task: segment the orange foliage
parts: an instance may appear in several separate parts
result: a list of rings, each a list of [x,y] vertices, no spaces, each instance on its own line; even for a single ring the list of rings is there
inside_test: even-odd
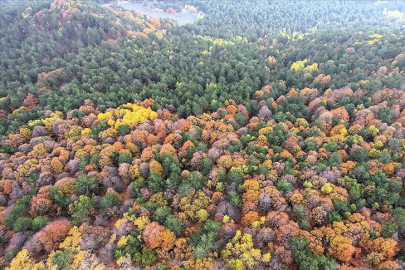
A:
[[[25,99],[24,98],[23,104],[30,109],[38,105],[39,103],[39,99],[32,94],[30,92]]]
[[[141,160],[145,162],[148,161],[154,157],[154,155],[152,151],[151,147],[147,147],[149,148],[145,148],[142,152],[141,156]]]
[[[396,167],[398,167],[402,164],[398,163],[392,162],[387,164],[386,164],[383,169],[384,172],[388,175],[392,175],[394,172]]]
[[[156,222],[152,222],[147,225],[146,226],[144,231],[143,232],[142,236],[147,246],[153,249],[160,247],[166,250],[168,250],[172,249],[175,243],[176,239],[174,235],[174,233],[160,225]]]
[[[259,216],[257,212],[253,211],[249,211],[246,215],[243,216],[242,221],[242,225],[246,227],[250,226],[253,222],[259,220]]]
[[[348,161],[341,164],[341,169],[343,174],[347,174],[351,172],[352,169],[356,166],[356,162],[350,161]]]
[[[39,232],[36,235],[43,246],[43,249],[48,252],[58,248],[60,243],[65,239],[69,232],[72,227],[70,221],[66,220],[59,220],[53,222],[49,224]]]

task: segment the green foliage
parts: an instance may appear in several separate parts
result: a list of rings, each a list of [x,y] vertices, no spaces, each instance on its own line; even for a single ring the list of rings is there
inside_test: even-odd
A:
[[[18,151],[18,149],[11,146],[12,145],[6,144],[4,145],[0,145],[0,153],[2,153],[11,154],[11,155]],[[6,132],[4,129],[4,131],[0,130],[0,134]],[[7,125],[1,125],[1,123],[0,121],[0,125],[1,127],[5,127]],[[1,121],[1,119],[5,119],[4,118],[0,118],[0,120]]]
[[[48,217],[44,216],[37,216],[39,217],[35,217],[32,221],[32,228],[34,231],[38,231],[47,225],[48,221],[49,221]]]
[[[19,218],[28,215],[28,205],[30,201],[32,196],[39,190],[37,189],[32,189],[29,194],[24,196],[16,202],[11,212],[7,214],[7,215],[3,221],[5,226],[6,226],[10,228],[14,228],[14,226],[17,220],[20,219],[20,225],[17,226],[24,225],[24,226],[20,227],[15,228],[17,229],[24,228],[25,224],[26,226],[28,224],[25,219],[21,219]]]
[[[140,189],[145,186],[145,182],[143,181],[138,180],[140,179],[135,179],[132,185],[131,194],[132,197],[137,198],[141,197]]]
[[[183,222],[177,217],[172,215],[168,215],[165,220],[164,225],[166,227],[171,231],[175,233],[179,237],[184,226]]]
[[[131,154],[129,153],[124,152],[120,152],[118,158],[118,164],[125,163],[132,164],[133,158]]]
[[[405,228],[405,209],[401,207],[399,207],[392,210],[392,214],[395,221],[395,222],[399,228]]]
[[[149,191],[153,194],[163,191],[163,190],[165,187],[165,182],[162,176],[155,173],[151,173],[148,178],[147,181],[147,185],[149,189]]]
[[[117,259],[126,255],[126,254],[130,254],[132,257],[140,251],[141,247],[141,242],[139,239],[139,232],[133,230],[130,234],[128,239],[126,245],[116,248],[114,252],[114,257]]]
[[[405,9],[390,1],[373,5],[357,1],[213,1],[185,0],[181,4],[194,5],[206,15],[196,23],[171,28],[170,20],[160,20],[165,29],[149,30],[150,20],[146,17],[134,20],[115,5],[103,8],[90,1],[71,1],[62,6],[39,5],[23,0],[34,9],[6,3],[0,15],[0,56],[0,166],[2,170],[0,185],[0,206],[5,207],[0,234],[0,243],[9,245],[6,258],[9,263],[25,243],[13,246],[12,231],[16,237],[41,231],[50,222],[64,217],[79,227],[84,221],[97,228],[96,238],[83,231],[83,240],[98,247],[87,251],[99,255],[113,252],[115,260],[129,254],[137,267],[166,269],[165,263],[178,259],[174,250],[148,249],[142,239],[143,225],[154,220],[192,245],[192,259],[217,259],[221,251],[236,229],[250,233],[257,231],[256,239],[269,237],[269,212],[287,209],[289,221],[299,225],[300,234],[336,222],[347,223],[348,217],[365,207],[375,214],[392,212],[392,219],[380,223],[382,230],[369,230],[370,238],[404,236],[405,229],[404,164],[403,142],[400,124],[389,127],[380,123],[402,123],[401,86],[405,78],[402,28],[401,21],[390,17],[392,12],[402,15]],[[282,243],[290,230],[271,224],[278,242],[293,253],[294,263],[282,267],[305,269],[335,269],[331,242],[323,237],[324,256],[315,256],[305,240],[295,237],[288,243]],[[114,120],[93,121],[94,115],[133,101],[149,105],[158,115],[158,119],[132,125],[118,124],[126,118],[114,111]],[[55,235],[53,263],[60,269],[70,269],[73,250],[59,250],[58,230]],[[151,147],[154,159],[162,165],[163,173],[149,173],[143,153],[146,147]],[[232,160],[234,167],[223,169],[207,152],[214,147]],[[62,192],[54,183],[68,175],[78,178],[72,192]],[[257,211],[261,220],[244,229],[239,219],[250,211]],[[96,175],[107,175],[108,186],[119,185],[119,193],[100,190]],[[57,156],[69,170],[61,173],[53,168],[49,175],[49,161]],[[69,163],[80,148],[89,153],[81,157],[78,168],[72,171]],[[130,184],[124,162],[138,167],[140,172]],[[253,192],[242,189],[242,184],[249,179],[259,180],[259,188]],[[51,135],[44,137],[28,134],[36,125],[44,126]],[[181,10],[180,5],[158,0],[147,4],[163,8],[174,7]],[[43,202],[49,216],[30,217],[35,207],[42,207]],[[66,117],[53,123],[47,110],[63,112]],[[371,252],[354,240],[361,261]],[[162,144],[171,144],[176,152],[160,156]],[[110,227],[126,224],[106,236],[98,226]],[[122,152],[116,143],[112,152],[101,151],[116,141],[126,145]],[[118,138],[104,139],[108,128],[117,129]],[[377,113],[374,120],[361,113],[368,108]],[[314,63],[313,69],[304,67],[291,70],[298,63]],[[42,143],[46,147],[47,154],[32,152]],[[319,218],[319,206],[325,207],[327,219]],[[264,246],[256,241],[254,246],[267,253],[267,239]],[[30,200],[40,187],[42,191],[35,204]],[[198,222],[186,211],[196,207]],[[191,141],[195,146],[180,150],[186,141]],[[126,242],[116,248],[116,235]],[[337,187],[323,188],[325,179]],[[404,259],[402,252],[387,260]],[[34,252],[30,258],[37,259],[45,254]],[[204,192],[209,202],[194,195]],[[40,124],[27,123],[33,119],[43,119]],[[391,172],[391,161],[400,164]],[[48,190],[53,203],[49,212]],[[257,269],[273,266],[264,262]],[[333,204],[331,209],[326,209],[329,198]],[[62,148],[68,151],[68,155],[57,152]],[[251,258],[243,253],[241,262]],[[109,173],[119,167],[119,174]],[[343,107],[351,118],[346,122],[346,116]],[[133,231],[128,222],[136,223]],[[68,134],[69,140],[59,135]]]
[[[305,210],[303,205],[294,205],[293,208],[293,212],[295,216],[299,219],[302,219],[305,215]]]
[[[49,191],[50,195],[50,196],[54,202],[55,201],[60,207],[66,207],[71,203],[70,196],[67,194],[59,192],[59,190],[56,186],[52,186]]]
[[[97,176],[88,176],[85,174],[79,174],[77,178],[76,185],[76,189],[79,195],[87,195],[87,196],[91,195],[96,192],[97,192],[98,188],[98,183],[96,177]]]
[[[393,233],[397,232],[398,228],[399,227],[395,224],[390,222],[385,222],[384,224],[383,222],[383,227],[381,233],[382,236],[386,238],[391,238],[393,234]]]
[[[335,152],[333,152],[330,156],[329,160],[329,164],[332,166],[334,166],[338,167],[342,162],[342,157],[339,153]]]
[[[405,262],[405,249],[403,249],[399,251],[397,255],[397,259],[403,262]]]
[[[123,136],[129,134],[131,130],[131,127],[130,126],[125,124],[122,124],[118,126],[117,133],[118,131],[118,136]]]
[[[238,112],[239,113],[236,113],[234,117],[236,122],[240,125],[238,126],[244,127],[246,124],[247,123],[246,118],[245,116]]]
[[[34,173],[30,174],[30,175],[27,180],[27,182],[31,184],[36,182],[39,176],[39,174],[37,173]]]
[[[163,168],[165,177],[167,177],[167,179],[165,179],[165,186],[168,188],[175,187],[179,185],[180,183],[180,176],[181,170],[179,166],[179,162],[171,156],[168,154],[164,154],[166,155],[161,156],[159,160]]]
[[[332,270],[336,269],[336,263],[333,259],[325,257],[324,255],[318,256],[314,255],[310,250],[308,246],[308,242],[305,240],[298,237],[294,237],[290,240],[289,244],[291,248],[293,255],[294,261],[300,264],[298,269],[302,270],[306,269],[315,270],[322,270],[324,269],[328,270]]]
[[[197,190],[202,188],[203,186],[203,177],[201,173],[197,171],[192,171],[194,172],[191,172],[189,177],[183,181],[183,185],[184,184],[191,186],[192,188]]]
[[[357,149],[353,151],[350,155],[350,159],[354,160],[358,162],[364,162],[368,161],[368,156],[369,158],[368,151],[366,149],[362,148],[357,148]]]
[[[170,216],[172,212],[171,208],[167,206],[162,206],[157,208],[154,214],[153,219],[154,220],[161,224],[163,224],[168,216]]]
[[[137,252],[133,255],[132,260],[135,262],[140,264],[144,266],[149,266],[155,263],[157,260],[156,252],[149,248],[146,247],[142,248],[141,252]]]
[[[236,183],[234,184],[239,185],[243,184],[243,174],[240,172],[231,169],[227,176],[227,181],[230,183]]]
[[[156,270],[167,270],[167,266],[163,264],[159,264],[156,266]]]
[[[389,108],[381,108],[378,112],[379,119],[383,122],[389,124],[387,125],[391,125],[393,122],[393,111]]]
[[[281,191],[286,192],[291,191],[295,190],[294,189],[293,185],[289,182],[287,180],[283,179],[284,180],[279,181],[275,184],[278,190]]]
[[[99,205],[100,209],[105,210],[110,207],[119,205],[121,203],[120,200],[119,196],[116,194],[110,193],[108,193],[102,197]]]
[[[107,129],[108,127],[107,123],[103,121],[103,122],[98,123],[98,125],[93,127],[92,128],[91,138],[96,139],[94,140],[98,140],[98,134],[103,131]]]
[[[190,236],[190,241],[195,247],[193,253],[196,258],[204,258],[208,256],[210,252],[219,251],[220,244],[218,240],[219,232],[221,228],[221,223],[212,221],[213,220],[208,220],[203,227],[201,227],[198,233]]]
[[[11,262],[14,257],[19,253],[20,249],[21,248],[17,248],[13,249],[7,252],[7,254],[5,256],[7,261],[10,262]]]
[[[55,265],[57,265],[57,270],[68,270],[70,265],[70,262],[71,250],[67,248],[66,249],[58,251],[56,251],[52,258],[52,263]]]
[[[323,146],[328,152],[332,153],[336,152],[339,148],[339,145],[335,142],[327,142],[329,143],[325,143]]]
[[[99,154],[95,154],[91,156],[90,159],[90,163],[93,164],[97,165],[98,166],[99,164],[100,156]]]
[[[33,222],[31,218],[25,217],[19,217],[14,223],[13,227],[13,231],[16,232],[21,232],[25,231],[30,230],[32,226],[32,222]]]
[[[81,195],[78,200],[69,205],[69,211],[71,214],[72,220],[72,224],[76,226],[78,226],[85,220],[83,219],[89,218],[89,213],[94,207],[94,205],[93,200],[85,195]]]
[[[239,194],[235,191],[231,191],[227,193],[225,197],[230,203],[237,207],[241,207],[242,205],[242,200],[240,194]]]
[[[352,209],[351,209],[348,201],[342,201],[338,199],[334,199],[332,200],[335,211],[340,217],[344,217],[344,218],[348,217],[351,213]],[[336,214],[335,213],[335,217],[338,219],[339,219]]]

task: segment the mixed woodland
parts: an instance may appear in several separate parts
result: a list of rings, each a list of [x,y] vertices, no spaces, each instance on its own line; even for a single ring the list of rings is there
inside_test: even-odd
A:
[[[106,1],[39,0],[33,1],[0,1],[0,269],[14,269],[154,269],[158,270],[225,269],[295,269],[306,270],[405,269],[405,5],[399,1],[209,1],[205,0],[163,1],[134,1],[172,12],[192,7],[202,13],[194,23],[179,26],[173,20],[147,16]]]

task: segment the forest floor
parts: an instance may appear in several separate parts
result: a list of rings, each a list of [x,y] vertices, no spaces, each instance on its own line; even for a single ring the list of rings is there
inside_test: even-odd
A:
[[[183,25],[195,22],[198,18],[199,14],[203,14],[204,15],[202,12],[198,13],[191,13],[184,9],[183,9],[181,13],[177,13],[173,14],[167,13],[164,10],[156,8],[152,8],[148,6],[141,4],[124,1],[125,2],[120,2],[118,5],[126,9],[130,10],[134,10],[140,13],[149,17],[157,17],[170,19],[174,21],[179,25]]]

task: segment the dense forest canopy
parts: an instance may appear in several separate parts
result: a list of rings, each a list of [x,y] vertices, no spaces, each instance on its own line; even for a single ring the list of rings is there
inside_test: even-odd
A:
[[[170,14],[185,12],[198,14],[196,22],[182,25],[170,19],[144,15],[135,10],[125,10],[121,2],[56,0],[18,1],[0,1],[0,264],[1,269],[102,269],[139,267],[146,269],[405,269],[405,5],[400,1],[282,1],[236,0],[130,1]]]

